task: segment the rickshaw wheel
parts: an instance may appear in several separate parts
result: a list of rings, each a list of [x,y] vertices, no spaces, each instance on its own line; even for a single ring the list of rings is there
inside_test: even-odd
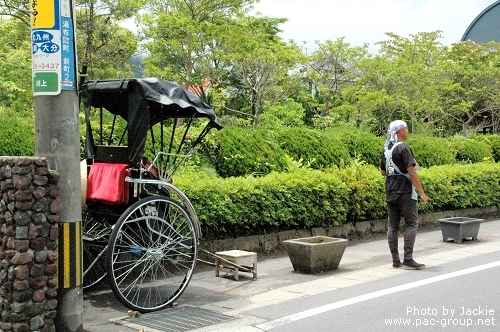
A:
[[[191,278],[196,264],[197,252],[197,242],[195,230],[189,215],[184,209],[181,204],[168,197],[160,196],[150,196],[140,200],[133,204],[123,213],[114,227],[110,238],[106,256],[109,280],[110,286],[120,302],[130,309],[144,313],[164,309],[180,296],[187,286]]]
[[[103,221],[97,221],[93,218],[85,206],[82,211],[83,219],[82,231],[83,257],[83,290],[89,290],[104,280],[107,274],[105,256],[105,252],[111,231],[111,226],[107,223]]]

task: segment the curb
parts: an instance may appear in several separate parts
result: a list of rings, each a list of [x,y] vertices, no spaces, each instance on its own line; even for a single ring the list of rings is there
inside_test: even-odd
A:
[[[204,249],[211,252],[230,250],[241,250],[255,252],[266,255],[285,252],[283,241],[305,237],[318,236],[325,236],[343,238],[352,241],[360,241],[373,239],[375,237],[385,236],[387,229],[387,219],[377,219],[379,220],[363,221],[352,223],[348,223],[341,226],[331,226],[326,228],[318,227],[310,229],[294,230],[280,231],[282,232],[226,239],[208,240],[201,239],[199,246]],[[439,219],[458,217],[466,217],[490,220],[500,217],[500,209],[496,206],[489,207],[464,209],[437,212],[419,215],[419,231],[427,231],[440,229]]]

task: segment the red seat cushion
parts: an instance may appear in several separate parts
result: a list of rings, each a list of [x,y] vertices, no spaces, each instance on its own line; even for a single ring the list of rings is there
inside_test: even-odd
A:
[[[87,199],[91,201],[98,201],[110,204],[121,204],[128,203],[129,197],[129,185],[125,181],[125,177],[130,176],[127,164],[95,163],[91,166],[87,184]]]

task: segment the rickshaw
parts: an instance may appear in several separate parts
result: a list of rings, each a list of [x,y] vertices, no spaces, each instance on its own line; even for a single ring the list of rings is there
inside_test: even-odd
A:
[[[81,87],[81,98],[85,114],[86,132],[85,139],[86,201],[84,206],[83,237],[83,287],[85,291],[106,278],[115,296],[128,308],[143,313],[164,309],[175,301],[187,287],[196,265],[198,245],[202,235],[197,214],[191,202],[182,191],[173,184],[172,175],[191,155],[211,130],[222,128],[213,109],[193,93],[175,83],[156,78],[135,78],[133,79],[97,80],[85,82]]]

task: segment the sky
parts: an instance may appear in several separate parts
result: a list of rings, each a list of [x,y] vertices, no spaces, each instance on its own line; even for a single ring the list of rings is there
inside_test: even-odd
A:
[[[444,45],[449,45],[460,40],[469,26],[480,13],[496,1],[492,0],[261,0],[254,7],[254,13],[259,12],[266,16],[273,17],[288,18],[288,22],[279,26],[283,32],[279,35],[286,41],[292,39],[299,44],[306,40],[306,49],[315,50],[315,40],[322,42],[344,37],[344,41],[354,46],[361,46],[365,43],[369,44],[369,50],[373,53],[377,53],[379,48],[375,43],[388,39],[384,32],[391,32],[403,37],[408,37],[412,34],[441,30],[443,38],[439,41]]]

